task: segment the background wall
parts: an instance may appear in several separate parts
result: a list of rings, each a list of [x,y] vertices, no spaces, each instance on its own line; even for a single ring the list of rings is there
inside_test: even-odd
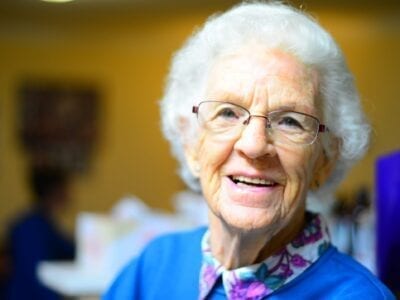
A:
[[[162,94],[164,79],[172,53],[179,47],[187,36],[213,12],[230,6],[233,1],[217,1],[207,5],[186,6],[181,3],[168,5],[120,7],[112,10],[78,10],[72,6],[65,6],[65,11],[48,6],[23,9],[4,2],[0,7],[0,241],[4,234],[5,227],[11,217],[27,206],[30,197],[25,180],[27,168],[27,160],[17,137],[17,118],[16,91],[23,78],[39,78],[89,82],[98,87],[101,94],[101,113],[100,132],[97,148],[88,171],[74,178],[72,189],[74,202],[64,221],[71,229],[77,211],[108,211],[119,198],[129,194],[136,195],[145,200],[149,205],[163,209],[170,209],[171,195],[185,187],[175,173],[176,164],[169,154],[169,147],[160,134],[158,100]],[[373,144],[366,158],[355,167],[339,189],[341,193],[350,194],[359,186],[365,184],[373,189],[374,162],[377,156],[400,148],[399,130],[400,124],[399,78],[400,62],[400,4],[366,4],[350,6],[341,2],[303,1],[308,3],[306,7],[336,38],[341,45],[356,78],[366,111],[374,127]]]

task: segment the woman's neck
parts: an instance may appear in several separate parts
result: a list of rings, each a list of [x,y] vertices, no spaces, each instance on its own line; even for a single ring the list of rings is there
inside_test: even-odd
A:
[[[227,224],[216,218],[210,218],[210,241],[212,252],[216,258],[225,268],[229,270],[261,262],[287,245],[302,229],[304,225],[304,212],[296,217],[291,223],[276,233],[274,230],[270,229],[247,231],[242,231],[231,227]]]

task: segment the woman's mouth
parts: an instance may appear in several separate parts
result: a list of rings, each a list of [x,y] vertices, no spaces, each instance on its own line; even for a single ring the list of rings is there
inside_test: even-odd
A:
[[[247,176],[237,175],[232,175],[227,177],[233,182],[238,185],[246,185],[256,187],[272,187],[277,185],[277,182],[270,180],[261,178],[245,177]]]
[[[264,177],[264,176],[229,175],[223,178],[225,183],[223,187],[225,198],[229,204],[235,204],[243,207],[260,208],[268,208],[275,202],[274,199],[278,199],[283,186],[280,182],[273,179]]]

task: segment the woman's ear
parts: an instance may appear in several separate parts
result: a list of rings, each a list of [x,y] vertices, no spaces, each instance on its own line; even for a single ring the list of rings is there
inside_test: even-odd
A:
[[[329,155],[322,145],[321,150],[314,169],[314,175],[313,179],[310,184],[310,190],[316,190],[325,183],[332,173],[336,164],[339,154],[340,141],[336,138],[333,137],[329,143]]]
[[[189,128],[188,123],[189,121],[185,118],[180,117],[179,122],[179,127],[181,134],[182,138],[183,137],[182,141],[184,150],[184,154],[186,159],[187,164],[191,172],[194,177],[199,177],[200,167],[199,167],[196,143],[191,140],[188,136],[189,136],[188,129]]]
[[[184,151],[187,163],[190,170],[193,176],[197,178],[198,177],[199,177],[200,170],[200,166],[198,161],[197,152],[194,145],[190,143],[191,144],[188,144],[184,145]]]

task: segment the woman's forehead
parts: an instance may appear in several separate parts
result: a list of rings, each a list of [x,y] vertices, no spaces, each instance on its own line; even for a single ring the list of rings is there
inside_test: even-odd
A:
[[[263,99],[282,99],[293,102],[299,101],[303,102],[304,99],[313,100],[317,94],[318,82],[317,73],[307,66],[299,61],[296,57],[281,50],[271,50],[267,51],[257,48],[247,48],[224,56],[215,63],[210,73],[207,89],[207,96],[221,100],[229,101],[253,98],[257,97]]]
[[[277,76],[295,80],[301,80],[310,79],[315,75],[311,67],[306,65],[293,55],[280,49],[269,49],[255,45],[251,46],[249,45],[224,55],[218,58],[211,69],[211,74],[223,69],[224,72],[229,71],[237,73],[249,74],[254,77],[271,76]]]

